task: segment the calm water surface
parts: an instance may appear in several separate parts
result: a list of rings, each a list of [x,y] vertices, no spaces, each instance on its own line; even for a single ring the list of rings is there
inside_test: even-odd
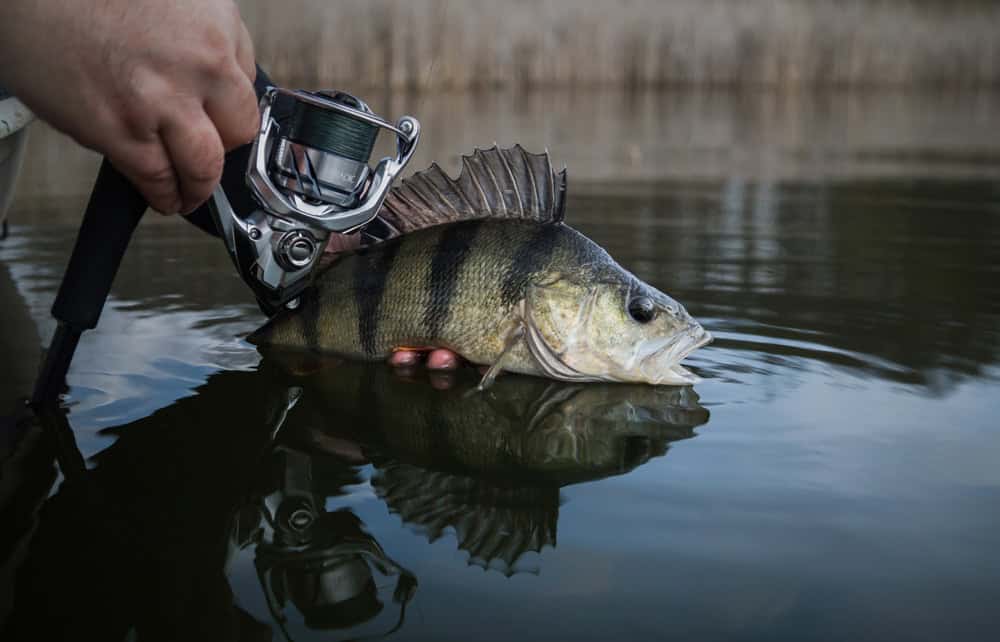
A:
[[[718,339],[688,360],[705,381],[691,389],[566,385],[519,377],[503,377],[491,396],[466,394],[476,375],[399,377],[378,366],[261,357],[240,338],[262,321],[217,241],[177,222],[147,222],[138,232],[99,330],[85,336],[70,378],[66,405],[86,472],[56,466],[54,451],[38,439],[7,476],[23,480],[9,523],[18,525],[1,577],[16,577],[7,627],[41,640],[63,631],[78,639],[334,640],[385,633],[397,640],[778,640],[985,640],[1000,636],[1000,422],[1000,179],[893,179],[885,180],[720,180],[574,184],[567,218],[644,279],[677,297]],[[0,276],[43,338],[52,330],[46,314],[75,232],[71,226],[16,225],[0,249]],[[36,340],[7,335],[4,345]]]

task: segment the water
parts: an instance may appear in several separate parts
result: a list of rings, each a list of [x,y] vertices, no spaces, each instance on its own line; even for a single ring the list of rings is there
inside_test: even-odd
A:
[[[144,222],[132,246],[99,329],[84,338],[69,381],[69,419],[87,471],[74,473],[31,433],[1,490],[19,499],[5,509],[5,542],[23,542],[4,558],[0,582],[17,566],[9,626],[43,640],[63,631],[82,639],[281,639],[282,626],[294,640],[343,639],[389,631],[398,624],[404,594],[406,617],[390,639],[573,640],[607,639],[976,640],[997,636],[1000,562],[995,543],[1000,521],[1000,436],[996,428],[1000,350],[1000,171],[988,155],[935,170],[905,157],[888,171],[808,171],[583,181],[573,182],[567,218],[643,278],[679,299],[718,338],[687,361],[705,381],[686,392],[619,386],[569,386],[504,376],[490,398],[467,396],[475,372],[442,378],[315,359],[262,359],[241,337],[262,321],[217,241],[173,220]],[[38,214],[14,218],[13,237],[0,246],[7,315],[20,311],[22,334],[3,333],[6,351],[50,334],[47,312],[75,231],[66,212],[53,210],[51,226]],[[11,363],[7,380],[30,380],[29,366]],[[312,534],[308,547],[294,530],[274,531],[272,518]]]

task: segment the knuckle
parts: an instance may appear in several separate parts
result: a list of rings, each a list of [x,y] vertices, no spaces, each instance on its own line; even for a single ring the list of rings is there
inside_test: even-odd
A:
[[[129,132],[134,136],[141,139],[148,139],[155,133],[160,112],[155,107],[155,102],[151,101],[148,93],[140,92],[132,92],[123,98],[120,107],[120,115],[123,123]]]
[[[218,79],[226,77],[230,72],[230,68],[234,54],[234,46],[229,36],[216,26],[210,26],[206,31],[199,57],[199,63],[203,72],[212,79]]]
[[[114,108],[120,120],[132,135],[148,139],[154,134],[162,114],[163,106],[169,102],[165,98],[162,80],[134,65],[121,86],[114,100]]]

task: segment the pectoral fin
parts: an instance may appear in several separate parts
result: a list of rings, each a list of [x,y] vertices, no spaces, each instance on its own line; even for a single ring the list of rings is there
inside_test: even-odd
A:
[[[490,366],[477,387],[479,391],[485,390],[491,386],[495,380],[503,370],[506,362],[512,353],[515,346],[521,341],[525,334],[523,322],[517,320],[505,338],[503,350],[495,363]]]

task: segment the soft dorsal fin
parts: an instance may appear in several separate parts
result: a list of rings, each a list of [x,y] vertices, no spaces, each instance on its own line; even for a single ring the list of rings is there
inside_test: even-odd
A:
[[[547,153],[529,154],[519,144],[502,150],[497,146],[484,150],[476,149],[472,155],[462,157],[462,171],[457,179],[452,179],[435,163],[428,168],[405,179],[389,193],[378,216],[387,228],[381,236],[390,238],[440,224],[473,219],[498,218],[529,220],[542,223],[560,223],[564,216],[566,184],[566,169],[556,174]]]

